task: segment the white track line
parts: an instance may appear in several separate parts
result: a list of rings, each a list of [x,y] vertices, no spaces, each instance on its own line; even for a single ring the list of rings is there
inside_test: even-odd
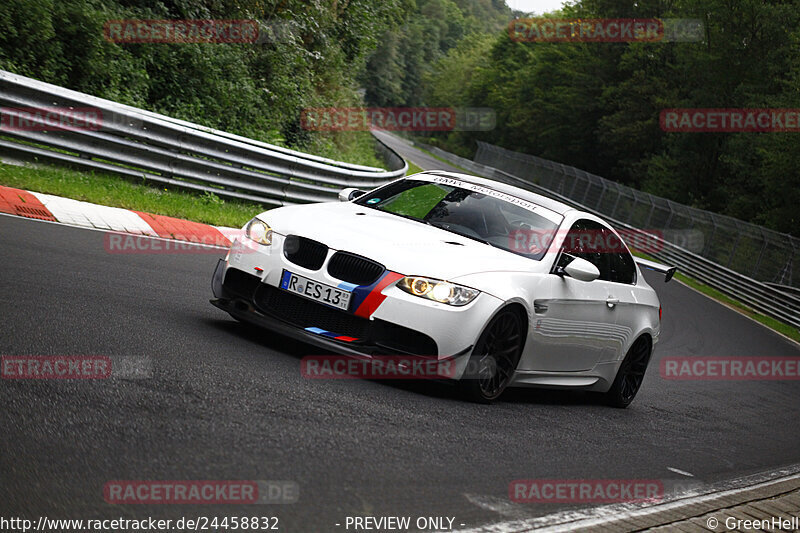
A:
[[[694,477],[694,475],[688,472],[672,467],[667,467],[667,470],[671,471],[680,475],[681,475],[689,477]]]
[[[620,520],[628,521],[657,513],[702,503],[737,494],[770,486],[785,481],[800,479],[800,465],[793,465],[784,469],[768,472],[711,485],[700,494],[686,493],[672,497],[667,501],[652,505],[638,504],[621,504],[605,505],[583,510],[572,510],[526,519],[507,521],[459,531],[456,533],[515,533],[533,530],[550,533],[573,531],[594,526],[599,526]],[[465,495],[469,501],[481,507],[496,511],[501,514],[508,515],[512,513],[510,506],[500,505],[496,498],[487,499],[471,495]],[[488,504],[490,500],[495,500],[494,504]]]

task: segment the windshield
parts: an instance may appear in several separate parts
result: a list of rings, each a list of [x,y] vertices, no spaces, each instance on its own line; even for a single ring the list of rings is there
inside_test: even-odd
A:
[[[466,188],[446,183],[434,183],[423,180],[405,179],[367,194],[355,200],[356,204],[416,220],[489,245],[539,261],[546,252],[546,246],[520,246],[520,235],[553,235],[559,224],[552,220],[554,213],[550,212],[539,214],[528,206],[516,205],[504,194],[479,187]],[[462,183],[455,180],[445,180],[454,183]],[[497,196],[488,193],[495,192]]]

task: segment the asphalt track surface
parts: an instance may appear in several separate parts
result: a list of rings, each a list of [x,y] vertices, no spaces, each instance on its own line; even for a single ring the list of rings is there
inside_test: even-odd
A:
[[[509,482],[516,479],[685,479],[668,468],[693,473],[692,482],[711,483],[800,462],[800,382],[671,381],[659,377],[658,361],[665,356],[800,356],[797,345],[675,281],[665,285],[657,275],[645,276],[658,292],[664,309],[662,337],[639,395],[626,411],[605,407],[588,393],[512,390],[493,406],[467,403],[451,385],[441,383],[303,379],[300,370],[301,358],[320,350],[240,324],[209,304],[211,274],[220,252],[209,254],[108,254],[102,232],[0,215],[0,355],[96,355],[149,357],[153,375],[147,379],[65,380],[0,380],[0,517],[127,518],[199,516],[279,516],[281,532],[343,531],[346,516],[448,516],[469,527],[507,519],[546,515],[569,507],[551,504],[512,504],[508,498]],[[103,485],[110,480],[291,480],[300,484],[300,502],[286,505],[111,505],[103,500]]]
[[[405,159],[414,163],[424,170],[440,170],[456,172],[464,172],[464,170],[460,169],[438,159],[429,154],[416,148],[408,141],[387,132],[377,131],[372,133],[384,143],[393,149]]]

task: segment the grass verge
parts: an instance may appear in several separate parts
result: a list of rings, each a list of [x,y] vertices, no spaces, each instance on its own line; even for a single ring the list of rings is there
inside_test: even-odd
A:
[[[24,189],[109,206],[142,211],[221,226],[240,227],[256,214],[273,207],[252,202],[225,199],[213,193],[198,194],[144,180],[139,183],[108,173],[79,171],[55,166],[35,165],[18,166],[0,162],[0,185]],[[382,164],[375,151],[375,140],[369,132],[346,132],[340,135],[320,136],[316,141],[314,153],[321,156],[341,159],[346,154],[345,160],[361,164],[380,168]],[[409,173],[422,171],[419,167],[409,162]]]
[[[109,206],[142,211],[196,221],[218,226],[241,227],[257,213],[268,210],[271,206],[222,198],[212,193],[197,194],[143,180],[139,184],[111,174],[80,171],[59,167],[26,165],[22,166],[0,163],[0,185],[24,189]],[[419,167],[409,162],[409,174],[423,171]]]
[[[408,165],[408,171],[407,169],[406,175],[410,175],[415,174],[421,172],[423,172],[423,169],[412,162],[411,161],[407,161]]]
[[[800,330],[777,320],[762,314],[754,310],[738,300],[734,299],[715,289],[698,281],[677,272],[673,277],[677,279],[688,286],[712,298],[738,310],[747,316],[772,329],[800,343]]]
[[[150,182],[136,183],[110,174],[90,173],[57,167],[35,166],[20,166],[0,163],[0,185],[46,193],[108,206],[124,208],[196,221],[219,226],[240,227],[256,214],[269,208],[258,204],[223,199],[212,193],[200,195],[164,187]]]
[[[800,330],[793,327],[778,320],[765,315],[755,310],[743,303],[701,282],[687,276],[677,271],[673,277],[675,279],[703,294],[723,304],[735,309],[745,315],[773,330],[800,343]],[[653,261],[660,262],[659,260],[644,253],[634,252],[634,255]]]
[[[474,172],[464,168],[441,157],[430,151],[415,144],[414,147],[418,150],[449,166],[453,167],[460,170],[464,174],[476,176],[480,177]]]

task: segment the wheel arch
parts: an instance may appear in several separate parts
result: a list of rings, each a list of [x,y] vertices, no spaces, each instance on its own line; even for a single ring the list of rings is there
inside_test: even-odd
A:
[[[522,322],[522,326],[521,330],[523,334],[522,339],[521,354],[524,354],[524,352],[528,339],[530,319],[529,310],[527,306],[521,301],[517,300],[511,300],[504,303],[498,307],[492,318],[502,312],[509,309],[518,314]],[[522,357],[520,357],[521,362]]]
[[[635,344],[642,339],[646,339],[648,343],[649,347],[650,357],[652,357],[654,347],[654,343],[653,332],[649,329],[644,329],[634,336],[632,336],[632,340],[625,349],[621,356],[620,360],[624,358],[630,351]]]

